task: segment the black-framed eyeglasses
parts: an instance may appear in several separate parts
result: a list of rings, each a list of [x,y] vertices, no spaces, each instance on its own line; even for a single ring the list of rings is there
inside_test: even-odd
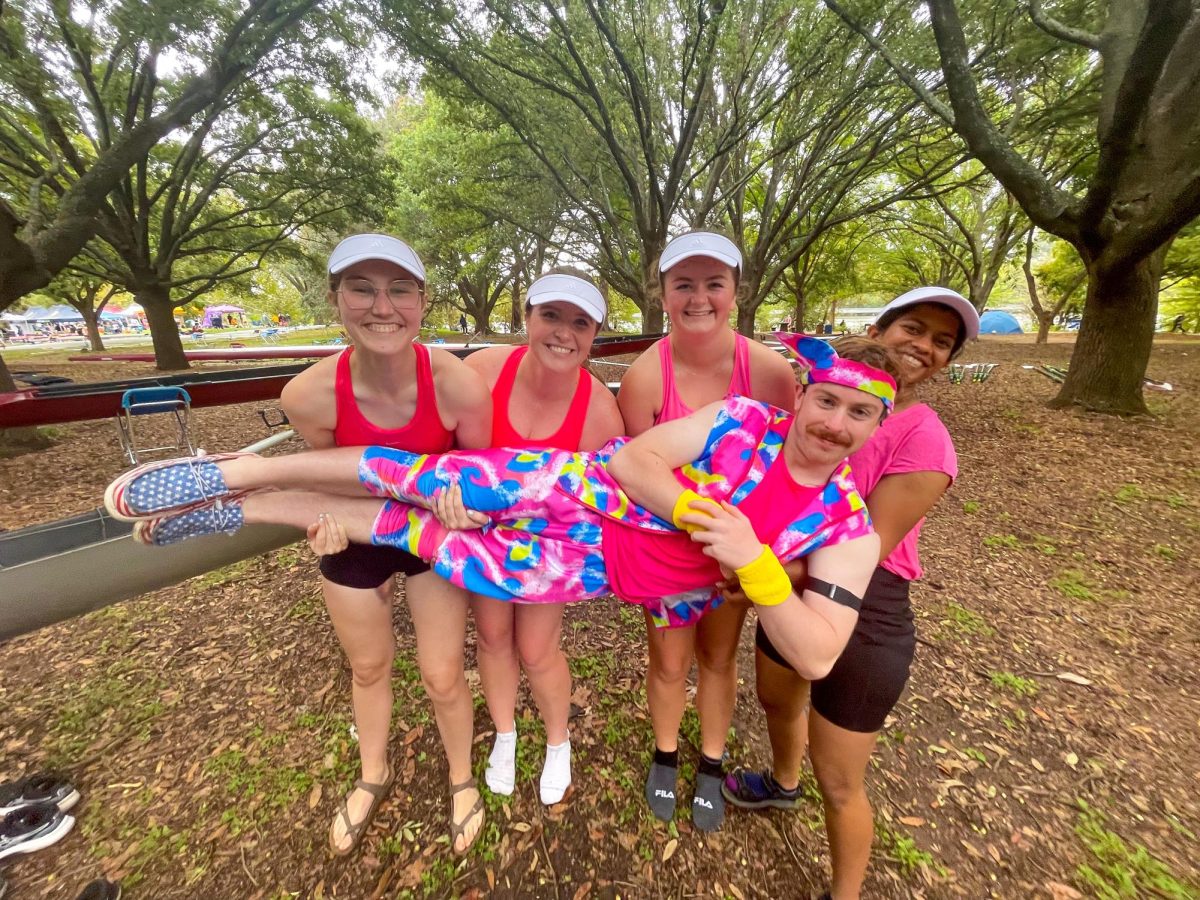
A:
[[[398,312],[415,311],[422,305],[423,292],[419,282],[410,279],[394,280],[384,289],[377,289],[370,280],[354,278],[343,281],[339,290],[348,308],[355,310],[366,310],[373,306],[379,293],[384,292],[393,307]]]

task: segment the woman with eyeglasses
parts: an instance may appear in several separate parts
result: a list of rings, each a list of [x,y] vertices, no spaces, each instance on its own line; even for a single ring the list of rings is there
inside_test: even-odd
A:
[[[424,265],[411,247],[397,238],[381,234],[357,234],[340,241],[329,258],[329,302],[334,305],[352,346],[302,372],[286,386],[280,399],[292,425],[313,449],[380,444],[413,452],[438,453],[452,448],[487,448],[491,435],[491,401],[479,377],[451,353],[416,342],[427,301]],[[402,573],[417,645],[417,661],[449,763],[451,848],[463,854],[478,835],[484,820],[482,798],[471,775],[473,706],[463,669],[468,596],[430,571],[422,560],[394,548],[351,544],[345,551],[320,558],[322,592],[335,630],[351,666],[353,711],[358,738],[362,774],[331,824],[329,842],[334,854],[345,855],[357,848],[396,775],[388,761],[388,741],[393,699],[391,676],[395,647],[391,616],[395,574]]]

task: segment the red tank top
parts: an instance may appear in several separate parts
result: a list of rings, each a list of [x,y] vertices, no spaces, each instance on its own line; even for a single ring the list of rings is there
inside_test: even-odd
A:
[[[438,412],[429,351],[423,344],[413,343],[416,365],[417,399],[415,411],[409,422],[400,428],[390,429],[382,428],[369,421],[360,410],[354,395],[350,365],[350,358],[354,348],[350,347],[339,355],[335,377],[336,421],[334,432],[335,443],[339,446],[384,446],[420,453],[441,453],[453,448],[454,434],[445,428]]]
[[[576,389],[570,405],[560,428],[553,435],[540,439],[530,439],[519,434],[512,426],[508,413],[512,391],[519,365],[529,348],[523,345],[509,355],[492,390],[493,412],[492,447],[517,447],[533,449],[558,449],[577,451],[580,444],[592,387],[592,378],[583,368],[579,368]]]

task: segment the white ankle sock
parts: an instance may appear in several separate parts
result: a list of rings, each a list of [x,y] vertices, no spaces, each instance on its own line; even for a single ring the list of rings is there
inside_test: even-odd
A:
[[[545,762],[540,781],[540,797],[543,804],[552,805],[561,801],[571,783],[571,756],[570,743],[569,739],[558,745],[547,745]]]
[[[503,733],[497,732],[494,745],[485,770],[485,781],[488,787],[493,793],[507,796],[513,793],[515,786],[515,760],[517,741],[516,730]]]

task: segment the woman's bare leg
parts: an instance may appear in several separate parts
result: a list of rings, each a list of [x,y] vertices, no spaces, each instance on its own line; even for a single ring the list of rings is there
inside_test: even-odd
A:
[[[724,755],[729,728],[732,722],[737,692],[737,651],[742,628],[748,609],[746,605],[726,602],[702,618],[696,627],[695,652],[698,668],[698,686],[696,702],[701,732],[701,752],[710,759],[719,760]]]
[[[472,593],[470,602],[476,625],[477,639],[477,660],[483,691],[489,712],[498,733],[509,733],[515,730],[515,708],[519,685],[520,671],[516,645],[515,628],[517,604]]]
[[[364,447],[340,447],[271,457],[248,455],[220,461],[217,465],[230,489],[237,491],[264,488],[299,489],[348,496],[366,496],[367,492],[359,481],[358,468]]]
[[[670,629],[656,627],[648,611],[645,615],[649,654],[649,661],[646,679],[647,700],[657,749],[667,752],[677,751],[679,730],[686,704],[686,682],[694,656],[695,626]]]
[[[561,649],[561,627],[565,604],[516,604],[516,642],[520,660],[546,730],[547,744],[558,745],[568,740],[568,722],[570,706],[571,678],[566,658]]]
[[[406,592],[417,643],[417,659],[424,687],[434,708],[434,714],[447,758],[450,784],[459,784],[471,778],[471,751],[474,733],[472,699],[464,674],[464,650],[468,604],[466,592],[429,572],[407,579]],[[480,795],[474,790],[464,790],[455,796],[452,817],[454,822],[461,822]],[[472,843],[484,821],[482,810],[472,816],[454,849],[460,852]]]
[[[758,649],[756,655],[756,687],[758,698],[765,713],[772,752],[772,776],[785,791],[795,789],[799,784],[799,776],[807,746],[808,721],[806,716],[809,694],[809,683],[791,669],[780,665]]]
[[[864,787],[868,763],[876,745],[877,733],[852,732],[835,725],[814,710],[809,711],[810,758],[823,797],[833,876],[831,894],[837,900],[858,900],[867,868],[874,834],[872,809]]]
[[[322,590],[331,621],[352,669],[352,705],[358,740],[362,780],[372,784],[384,783],[388,773],[388,745],[393,697],[391,677],[395,646],[392,624],[392,602],[393,580],[389,578],[376,589],[354,589],[322,578]],[[360,823],[373,801],[372,794],[355,788],[346,800],[350,823]],[[339,815],[333,825],[332,838],[340,850],[350,846],[343,817]]]
[[[366,497],[360,499],[308,491],[260,491],[248,495],[243,501],[242,512],[245,524],[268,524],[287,525],[303,530],[317,521],[321,514],[333,515],[346,531],[347,536],[352,543],[371,544],[372,529],[385,501]]]

